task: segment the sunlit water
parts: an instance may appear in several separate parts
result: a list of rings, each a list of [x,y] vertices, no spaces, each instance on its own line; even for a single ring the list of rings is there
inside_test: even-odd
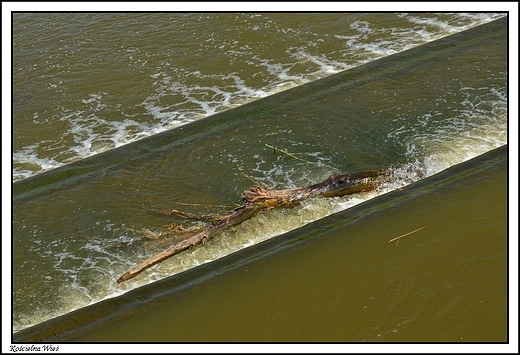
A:
[[[392,80],[367,83],[358,95],[331,106],[300,108],[300,114],[309,116],[300,124],[295,112],[287,112],[289,118],[269,121],[268,130],[258,121],[252,122],[255,132],[227,136],[211,148],[195,146],[199,151],[184,150],[186,163],[170,162],[131,167],[143,173],[134,179],[129,172],[99,182],[106,189],[97,196],[74,191],[74,187],[55,194],[43,204],[20,203],[14,218],[14,329],[18,330],[219,258],[432,175],[507,143],[507,92],[505,68],[487,64],[456,67],[485,85],[469,84],[456,76],[446,83],[449,67],[439,68],[429,84],[438,87],[416,94],[421,83],[413,70],[399,76],[398,92]],[[19,14],[14,27],[14,104],[13,178],[14,182],[146,137],[316,80],[503,17],[495,14],[373,14],[321,15],[313,18],[272,14],[144,14],[77,14],[75,19],[56,13],[43,19],[31,14]],[[118,286],[117,277],[165,246],[119,248],[140,243],[143,237],[136,230],[160,231],[164,227],[142,212],[145,199],[169,208],[165,185],[184,186],[187,191],[176,191],[179,200],[210,205],[220,192],[232,204],[231,196],[238,196],[242,185],[256,182],[270,189],[286,188],[316,183],[332,173],[365,166],[388,169],[392,178],[373,193],[332,199],[312,199],[295,208],[265,213],[217,236],[206,244],[165,261],[133,279]],[[212,170],[214,198],[206,191],[191,191],[205,169]],[[345,120],[359,132],[339,132],[345,128],[335,119],[351,106],[361,107]],[[304,160],[294,160],[265,147],[274,141]],[[129,216],[119,216],[110,211],[125,203]],[[133,195],[109,202],[119,188]],[[349,142],[346,151],[359,161],[345,163],[344,140]],[[167,180],[169,170],[179,175],[180,182]],[[319,130],[321,121],[330,129],[330,134]],[[313,112],[330,118],[313,118]],[[70,202],[79,196],[85,200]],[[371,118],[358,117],[359,112]]]
[[[284,90],[480,25],[503,16],[491,13],[449,14],[186,14],[15,14],[13,25],[13,182],[139,139]]]

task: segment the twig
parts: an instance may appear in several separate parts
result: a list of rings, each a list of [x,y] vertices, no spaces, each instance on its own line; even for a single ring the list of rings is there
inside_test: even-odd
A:
[[[287,155],[295,159],[311,164],[315,164],[315,163],[298,157],[293,154],[290,153],[285,150],[266,144],[264,145],[267,147],[273,149],[273,151],[277,151]]]
[[[208,204],[204,204],[188,203],[180,202],[177,204],[185,206],[196,206],[213,207],[219,207],[224,208],[237,207],[234,205],[224,205]]]
[[[276,190],[269,190],[256,186],[242,192],[241,197],[245,204],[230,211],[212,224],[212,226],[148,258],[129,270],[118,279],[116,283],[121,283],[134,277],[149,268],[179,253],[204,243],[227,228],[232,228],[264,211],[276,208],[289,208],[301,203],[304,199],[316,197],[337,197],[375,190],[380,182],[376,178],[388,175],[385,171],[372,170],[363,172],[342,175],[333,174],[323,182],[299,188]],[[188,218],[192,214],[185,214]]]
[[[423,229],[424,228],[426,227],[424,226],[420,228],[415,230],[399,236],[388,241],[388,243],[392,242],[396,240],[397,240],[396,246],[397,245],[400,238],[407,236]]]
[[[257,186],[261,186],[261,185],[258,181],[253,178],[242,172],[240,172],[240,174],[250,180]]]
[[[220,215],[206,214],[208,215],[198,215],[191,213],[181,211],[174,209],[172,209],[169,213],[170,217],[172,215],[176,215],[183,218],[190,219],[206,221],[215,221],[222,218],[222,216]]]

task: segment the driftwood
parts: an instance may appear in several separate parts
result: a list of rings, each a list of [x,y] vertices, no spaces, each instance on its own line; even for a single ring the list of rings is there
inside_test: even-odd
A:
[[[373,191],[381,182],[386,173],[382,171],[371,170],[362,172],[343,175],[334,174],[323,182],[305,187],[280,190],[268,190],[258,186],[253,187],[243,192],[241,196],[244,204],[214,221],[211,227],[176,244],[145,260],[122,275],[116,282],[120,283],[129,280],[150,267],[174,255],[200,244],[204,244],[208,240],[225,229],[239,224],[262,211],[274,208],[280,208],[293,207],[305,199],[313,197],[336,197],[365,192]],[[194,215],[174,210],[170,213],[193,219]]]

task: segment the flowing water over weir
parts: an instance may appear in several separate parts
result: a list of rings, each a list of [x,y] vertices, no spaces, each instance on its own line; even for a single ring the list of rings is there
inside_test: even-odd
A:
[[[369,199],[382,216],[366,225],[372,233],[389,234],[387,240],[425,225],[424,232],[439,224],[440,209],[431,208],[431,217],[404,222],[396,215],[395,225],[407,230],[391,229],[392,206],[402,206],[390,197],[408,191],[420,179],[428,191],[456,179],[449,174],[437,179],[432,176],[464,161],[467,171],[488,171],[481,166],[496,166],[497,176],[483,175],[495,189],[481,189],[484,198],[499,205],[485,220],[497,234],[496,245],[482,244],[482,252],[493,250],[488,259],[477,252],[480,265],[485,258],[500,276],[478,279],[481,287],[505,288],[505,265],[506,210],[504,168],[507,152],[507,106],[507,18],[490,14],[460,17],[451,24],[408,14],[387,19],[421,25],[418,42],[414,42],[396,27],[374,27],[375,19],[337,16],[337,28],[348,28],[329,37],[347,44],[350,63],[341,62],[346,50],[328,51],[338,59],[311,53],[322,42],[308,42],[317,28],[296,23],[284,27],[274,20],[254,22],[255,18],[248,19],[252,30],[262,24],[279,34],[293,27],[305,44],[290,46],[282,57],[270,57],[273,48],[255,48],[248,65],[240,66],[240,73],[197,74],[186,65],[168,66],[168,49],[151,69],[140,46],[119,47],[116,43],[107,43],[120,60],[127,60],[127,87],[123,90],[107,80],[103,93],[91,86],[89,96],[66,89],[44,119],[43,112],[34,113],[31,124],[17,126],[17,115],[28,114],[35,99],[14,71],[14,101],[13,212],[13,328],[20,340],[32,332],[30,327],[78,309],[86,320],[90,314],[105,314],[111,298],[131,317],[130,298],[164,294],[163,279],[176,274],[172,280],[190,285],[213,281],[212,263],[220,270],[240,269],[240,255],[265,264],[262,247],[311,222],[307,235],[319,241],[327,230],[319,228],[321,219],[349,208],[359,211]],[[329,199],[312,199],[295,208],[264,213],[212,239],[207,244],[173,257],[120,285],[115,282],[123,272],[168,245],[144,240],[142,231],[157,232],[182,220],[155,214],[151,210],[181,209],[196,213],[221,212],[240,202],[240,193],[256,182],[269,189],[280,189],[314,184],[334,173],[348,173],[374,168],[388,170],[393,178],[374,193]],[[221,49],[229,61],[247,49],[245,39],[217,39],[208,34],[201,51],[191,51],[191,56],[214,55]],[[430,278],[417,287],[417,293],[444,299],[447,282],[441,273],[429,270]],[[334,335],[336,341],[388,340],[384,332],[366,329],[365,335]],[[40,136],[38,145],[30,135],[45,122],[61,121],[46,139]],[[132,104],[125,100],[130,92],[143,90],[144,76],[154,91]],[[91,38],[87,34],[72,47],[69,43],[59,55],[79,53]],[[448,250],[440,248],[430,258],[449,259],[457,248],[456,239]],[[238,335],[205,340],[273,340],[268,335],[256,337]],[[364,277],[378,279],[381,265],[364,264]],[[498,290],[485,300],[505,309],[505,294]],[[409,304],[427,319],[434,316],[426,311],[430,304]],[[57,74],[41,75],[42,80],[56,80],[53,90],[65,85]],[[360,233],[341,248],[357,250],[362,238]],[[410,333],[399,340],[427,340],[428,325],[422,335]],[[495,158],[465,162],[498,147]],[[461,268],[461,282],[478,277],[468,268]],[[67,319],[58,318],[66,328],[56,332],[75,334]],[[323,250],[312,263],[324,263],[331,251]],[[454,314],[467,317],[457,304],[446,301]],[[447,188],[455,202],[463,205],[465,197]],[[504,341],[503,326],[498,326],[492,340]],[[58,105],[64,98],[81,104],[75,108]],[[15,26],[15,52],[18,26],[31,24],[29,15]],[[365,56],[367,48],[384,48],[386,52]],[[90,66],[99,58],[90,55],[91,62],[75,62],[75,67]],[[196,22],[179,16],[176,23],[196,26]],[[289,332],[279,340],[305,340]],[[92,71],[93,81],[101,80],[104,71]],[[461,236],[469,226],[453,223]],[[506,313],[497,315],[490,324],[500,324]],[[467,215],[460,211],[460,221],[474,216],[468,207]],[[430,27],[441,28],[445,25],[431,40]],[[427,200],[416,207],[429,213]],[[412,261],[400,271],[418,268]],[[78,78],[77,86],[89,83],[88,78]],[[455,329],[458,323],[449,318],[445,323]],[[146,30],[160,35],[159,25]],[[393,42],[382,35],[390,33],[398,38]],[[18,136],[25,136],[23,145],[17,146]],[[273,279],[273,287],[283,287],[283,283]],[[282,148],[298,159],[270,147]],[[43,68],[21,66],[30,72]],[[188,222],[187,226],[200,227],[200,222]],[[470,232],[479,241],[479,230]],[[389,308],[385,317],[396,317]],[[108,94],[109,89],[117,91],[119,96]],[[245,18],[237,15],[237,25]],[[389,264],[394,256],[386,254]],[[111,339],[122,339],[118,333]]]
[[[204,117],[351,68],[499,18],[505,14],[276,14],[176,14],[60,13],[38,14],[14,14],[13,25],[13,106],[14,116],[13,149],[13,180],[16,181]]]
[[[404,188],[371,200],[223,258],[68,314],[14,334],[18,341],[75,342],[103,341],[132,342],[167,341],[171,342],[268,341],[315,341],[364,342],[369,341],[504,342],[507,334],[506,256],[507,234],[505,207],[506,195],[507,150],[504,146]],[[417,234],[401,234],[413,228]],[[402,239],[391,241],[398,233]]]

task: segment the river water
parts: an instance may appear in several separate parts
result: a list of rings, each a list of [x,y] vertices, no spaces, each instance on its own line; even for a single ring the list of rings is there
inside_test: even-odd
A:
[[[13,331],[17,331],[119,295],[239,251],[381,195],[395,191],[507,144],[507,16],[493,13],[449,14],[275,14],[210,14],[26,13],[13,16]],[[389,170],[393,178],[374,193],[337,199],[314,199],[294,209],[263,214],[193,250],[171,258],[130,281],[118,285],[115,280],[130,267],[165,247],[165,241],[147,241],[142,232],[157,234],[182,220],[155,215],[151,210],[183,209],[192,212],[221,212],[240,202],[240,192],[256,183],[268,188],[280,189],[317,183],[332,173],[345,173],[375,168]],[[480,279],[482,287],[505,288],[506,256],[506,201],[502,193],[508,186],[502,175],[490,181],[497,189],[484,190],[484,200],[499,199],[495,214],[486,215],[481,237],[488,236],[490,228],[503,238],[492,247],[482,242],[478,261],[489,257],[500,276]],[[505,293],[499,292],[487,299],[503,308],[504,312],[491,321],[498,333],[485,340],[504,341],[505,334]],[[417,292],[446,298],[445,287],[433,287],[443,274],[429,270],[431,277],[417,286]],[[386,341],[366,329],[366,334],[322,336],[310,340]],[[410,230],[397,231],[384,219],[370,222],[373,229],[396,236],[422,226],[410,221]],[[425,324],[422,335],[417,329],[395,340],[427,342],[430,329]],[[423,309],[415,309],[423,321],[432,317],[453,327],[453,320]],[[432,252],[431,258],[449,257],[446,252],[456,253],[463,240]],[[381,264],[365,265],[364,278],[380,276]],[[221,340],[271,340],[237,332],[236,338],[221,336]],[[474,280],[481,269],[462,268],[461,279]],[[432,211],[432,217],[422,221],[426,226],[439,223],[439,212]],[[306,340],[288,332],[277,340]],[[468,341],[478,341],[483,332],[475,332]],[[401,268],[418,268],[416,259]],[[480,230],[466,231],[478,239]],[[191,227],[205,227],[198,222],[186,223]],[[269,147],[276,147],[292,154],[284,154]],[[458,227],[459,234],[466,233],[464,225]],[[416,208],[427,210],[427,201]],[[277,280],[272,287],[284,287]],[[330,257],[326,251],[317,258]]]
[[[13,182],[136,140],[281,91],[354,67],[499,18],[501,14],[291,14],[85,14],[77,13],[31,14],[14,14],[13,29]]]

